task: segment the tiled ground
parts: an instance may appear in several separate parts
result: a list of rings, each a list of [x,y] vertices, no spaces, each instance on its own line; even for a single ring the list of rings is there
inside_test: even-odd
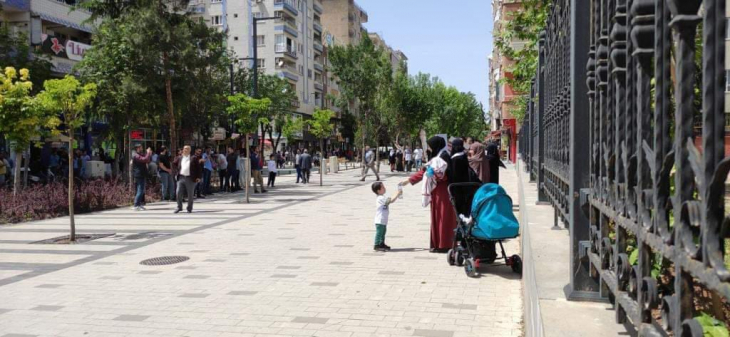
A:
[[[461,268],[448,266],[444,255],[428,253],[429,210],[420,207],[419,186],[405,188],[405,198],[392,205],[387,241],[394,249],[387,253],[372,252],[374,197],[368,184],[358,182],[353,171],[325,176],[326,187],[294,185],[290,177],[283,177],[278,188],[263,196],[255,195],[251,204],[241,204],[239,195],[196,203],[196,213],[173,215],[173,204],[153,204],[148,212],[136,212],[126,209],[81,216],[77,221],[81,233],[117,233],[110,237],[74,246],[40,245],[28,243],[65,234],[67,218],[51,220],[0,229],[0,336],[391,336],[520,336],[522,315],[521,280],[505,266],[487,268],[481,279],[468,279]],[[140,260],[167,255],[187,255],[191,260],[168,266],[143,266]],[[504,171],[504,184],[510,194],[516,194],[516,179],[511,171]],[[387,176],[386,185],[391,192],[404,175]],[[518,253],[517,241],[505,245],[509,253]]]

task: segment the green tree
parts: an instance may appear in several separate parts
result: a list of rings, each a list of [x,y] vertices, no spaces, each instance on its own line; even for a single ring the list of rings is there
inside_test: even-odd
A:
[[[74,208],[74,199],[73,152],[74,134],[76,129],[84,124],[84,115],[92,104],[95,98],[97,90],[96,84],[90,83],[82,85],[75,77],[68,75],[64,79],[49,80],[44,83],[44,90],[36,97],[42,110],[62,116],[65,129],[64,131],[69,139],[68,167],[69,172],[68,181],[68,190],[70,225],[70,230],[69,241],[73,242],[76,240],[75,233]]]
[[[310,127],[309,132],[319,139],[321,156],[320,159],[320,186],[322,186],[322,179],[323,171],[326,170],[324,143],[324,139],[332,135],[333,128],[332,119],[335,114],[333,111],[327,109],[323,110],[317,108],[311,119],[306,122]]]
[[[14,171],[14,197],[20,188],[20,171],[22,152],[30,146],[33,140],[41,136],[44,130],[53,129],[60,123],[56,115],[37,107],[31,93],[33,87],[28,69],[20,69],[20,74],[12,67],[7,67],[0,74],[0,134],[4,134],[7,140],[14,144],[16,155],[16,163]]]
[[[363,159],[365,145],[369,134],[375,135],[376,145],[380,144],[378,137],[383,122],[382,111],[378,111],[377,107],[383,107],[382,102],[389,93],[393,73],[390,61],[381,49],[376,48],[373,42],[367,35],[363,35],[362,41],[358,45],[336,46],[332,47],[329,53],[331,68],[337,78],[341,94],[338,105],[343,107],[357,106],[358,132],[362,138],[361,148]]]
[[[289,141],[299,134],[303,132],[304,120],[301,118],[297,118],[293,115],[285,117],[281,132],[284,137]]]
[[[239,93],[234,95],[228,96],[229,105],[226,110],[229,115],[234,118],[234,123],[238,130],[244,137],[244,142],[247,156],[247,160],[250,160],[250,148],[248,142],[248,134],[256,131],[260,117],[268,112],[271,102],[268,98],[256,99],[250,97],[242,93]],[[249,179],[246,177],[246,202],[249,202]],[[249,172],[248,166],[245,173]]]

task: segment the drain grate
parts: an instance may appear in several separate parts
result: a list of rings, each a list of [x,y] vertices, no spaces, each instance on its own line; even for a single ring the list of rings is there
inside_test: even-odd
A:
[[[165,256],[161,257],[157,257],[149,259],[144,260],[139,263],[142,265],[147,265],[151,266],[162,265],[169,265],[183,262],[189,260],[189,257],[185,256]]]

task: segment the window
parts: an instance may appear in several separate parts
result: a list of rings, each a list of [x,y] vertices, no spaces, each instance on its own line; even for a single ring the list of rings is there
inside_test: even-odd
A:
[[[234,41],[238,41],[238,37],[236,36],[234,36]]]
[[[211,19],[212,25],[217,26],[223,25],[222,24],[222,17],[221,15],[217,15],[215,16],[211,16]]]
[[[222,3],[222,0],[211,0],[211,3]]]
[[[312,77],[312,70],[310,69],[308,69],[307,74],[309,79],[313,78]]]
[[[726,86],[725,90],[726,92],[730,92],[730,70],[726,70]]]
[[[730,18],[728,18],[726,24],[727,25],[726,28],[726,39],[730,40]]]
[[[303,65],[299,65],[299,74],[303,76],[304,74],[303,69],[304,71],[304,69]]]
[[[275,52],[285,52],[286,50],[286,40],[283,34],[278,34],[276,35],[275,36]]]
[[[257,46],[265,46],[265,35],[258,35],[257,38]]]
[[[265,59],[257,59],[257,67],[260,68],[265,68]]]
[[[236,13],[234,13],[234,18],[238,18],[238,14]]]

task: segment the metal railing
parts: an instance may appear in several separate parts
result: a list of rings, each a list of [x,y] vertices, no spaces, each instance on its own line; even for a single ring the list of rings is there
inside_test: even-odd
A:
[[[725,157],[725,0],[553,0],[547,26],[540,43],[539,65],[532,89],[520,140],[520,150],[531,175],[570,231],[571,259],[571,298],[603,298],[613,302],[618,323],[633,323],[641,336],[704,336],[700,316],[712,316],[726,327],[730,318],[730,273],[725,262],[726,246],[730,237],[730,220],[725,213],[725,183],[730,167],[730,157]]]

